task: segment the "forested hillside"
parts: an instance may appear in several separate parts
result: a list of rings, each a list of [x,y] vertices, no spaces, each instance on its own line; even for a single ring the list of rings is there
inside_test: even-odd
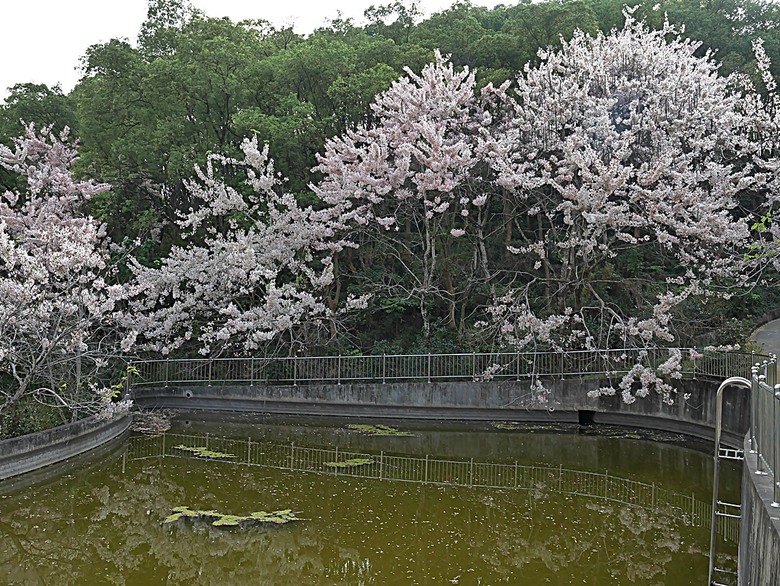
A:
[[[258,19],[238,23],[192,10],[184,0],[152,0],[136,44],[119,38],[89,48],[81,60],[82,79],[71,93],[19,81],[0,110],[0,140],[8,146],[25,131],[19,120],[58,131],[67,125],[79,146],[73,174],[112,185],[90,198],[85,211],[105,225],[118,283],[129,283],[126,321],[147,326],[137,334],[138,350],[187,355],[259,352],[383,352],[484,350],[505,345],[520,348],[741,343],[753,319],[779,303],[772,286],[753,286],[770,275],[765,253],[750,248],[772,231],[771,171],[752,161],[759,155],[768,161],[775,136],[758,139],[746,104],[773,120],[771,86],[757,65],[753,43],[759,37],[769,58],[780,56],[780,10],[767,1],[667,1],[637,6],[626,29],[623,0],[580,0],[506,5],[488,9],[461,2],[424,20],[414,4],[398,2],[369,8],[364,27],[339,18],[306,37]],[[765,100],[756,106],[726,76],[740,72],[742,87],[752,81]],[[626,48],[586,39],[623,30]],[[0,170],[0,188],[21,189],[20,179],[6,167]],[[586,87],[571,84],[584,76],[596,80]],[[630,53],[641,47],[657,61]],[[735,266],[750,257],[755,266]]]

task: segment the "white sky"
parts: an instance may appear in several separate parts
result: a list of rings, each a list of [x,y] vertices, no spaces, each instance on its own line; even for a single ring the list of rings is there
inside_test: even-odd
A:
[[[90,45],[107,41],[113,38],[125,38],[134,44],[141,24],[146,16],[147,0],[0,0],[0,53],[3,57],[0,67],[0,101],[7,96],[7,88],[17,83],[44,83],[51,87],[58,83],[67,94],[78,80],[79,59]],[[326,19],[337,18],[337,10],[361,23],[364,9],[372,5],[388,4],[392,0],[191,0],[194,6],[212,17],[228,16],[234,21],[263,18],[277,25],[294,23],[296,32],[306,34],[325,23]],[[455,0],[421,0],[420,4],[426,16],[451,6]],[[472,0],[473,5],[492,6],[502,3],[498,0]],[[514,0],[504,0],[503,4],[513,4]]]

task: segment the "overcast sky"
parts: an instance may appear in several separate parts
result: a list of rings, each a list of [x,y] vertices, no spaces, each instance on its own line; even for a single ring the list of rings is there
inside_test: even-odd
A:
[[[58,83],[67,94],[77,82],[79,60],[88,46],[115,38],[126,38],[133,44],[146,14],[147,0],[0,0],[0,53],[3,57],[0,67],[0,101],[7,96],[7,88],[16,83],[35,82],[53,86]],[[192,0],[193,5],[212,17],[229,16],[233,21],[263,18],[277,25],[293,23],[297,32],[308,33],[320,26],[328,19],[335,18],[338,10],[360,23],[365,9],[371,5],[389,4],[391,0]],[[453,5],[454,0],[421,0],[420,4],[427,16]],[[497,0],[472,0],[473,5],[492,6],[502,2]],[[514,0],[504,0],[503,4],[512,4]]]

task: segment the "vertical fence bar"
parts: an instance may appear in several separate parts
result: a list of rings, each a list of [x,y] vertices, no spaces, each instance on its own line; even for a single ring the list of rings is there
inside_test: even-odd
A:
[[[766,438],[766,397],[766,388],[766,380],[765,369],[763,369],[761,364],[757,364],[757,371],[764,374],[758,374],[759,404],[757,423],[758,447],[756,475],[767,475],[766,467],[764,463],[764,454],[768,448]]]
[[[750,447],[751,453],[758,453],[758,448],[756,430],[757,425],[759,390],[757,367],[754,365],[751,369],[751,407],[750,430]]]
[[[131,398],[132,382],[133,370],[134,366],[132,361],[126,365],[125,373],[126,377],[125,398]]]
[[[213,359],[210,359],[208,363],[208,386],[211,387],[212,385],[212,373]]]
[[[169,358],[166,357],[165,366],[165,388],[169,388]]]
[[[772,450],[773,452],[772,463],[773,501],[770,506],[780,509],[780,450],[778,444],[779,439],[778,424],[778,400],[780,400],[780,384],[776,384],[773,388],[772,399],[772,418],[773,440]],[[771,366],[775,368],[775,363]]]

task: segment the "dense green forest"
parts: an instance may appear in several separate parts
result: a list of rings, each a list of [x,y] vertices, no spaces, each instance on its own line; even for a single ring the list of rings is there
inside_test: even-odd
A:
[[[182,239],[176,220],[194,204],[185,184],[210,153],[238,154],[242,138],[253,135],[268,146],[277,171],[288,180],[285,186],[304,205],[320,205],[309,186],[321,180],[317,159],[328,139],[376,123],[371,101],[404,74],[405,66],[418,73],[438,49],[458,68],[466,66],[476,73],[476,90],[514,78],[525,67],[539,64],[538,50],[557,47],[577,29],[592,34],[622,28],[624,0],[572,0],[502,5],[489,9],[459,1],[444,11],[423,19],[414,2],[372,6],[365,14],[368,24],[359,25],[339,17],[307,36],[269,25],[258,7],[257,20],[237,23],[193,10],[184,0],[150,0],[148,16],[135,44],[119,38],[90,47],[81,60],[82,79],[67,96],[60,89],[19,82],[0,108],[0,140],[8,143],[23,130],[19,120],[69,129],[80,143],[76,174],[109,183],[113,188],[92,198],[88,212],[106,225],[113,242],[135,242],[132,255],[151,268]],[[335,310],[348,293],[373,292],[374,300],[351,329],[319,351],[338,352],[448,351],[485,348],[489,341],[472,333],[475,311],[497,293],[484,281],[450,299],[445,295],[428,299],[432,331],[422,336],[419,302],[391,292],[408,276],[388,259],[380,246],[366,245],[340,254],[336,282],[329,288],[328,301]],[[666,19],[684,30],[684,36],[702,42],[697,55],[713,54],[723,76],[738,71],[759,80],[751,42],[760,37],[770,58],[780,54],[780,11],[772,2],[736,0],[710,1],[673,0],[639,6],[633,16],[655,29]],[[751,326],[751,319],[774,307],[778,299],[768,288],[752,288],[729,300],[715,299],[709,306],[678,315],[681,323],[693,320],[697,327],[678,327],[680,344],[741,341]],[[454,280],[471,278],[458,268],[470,260],[453,249],[436,278],[442,291],[455,291]],[[504,250],[512,235],[505,230],[488,252],[496,261],[491,270],[507,273],[517,269],[517,259]],[[617,259],[622,269],[652,276],[654,260],[629,251]],[[0,168],[0,188],[13,188],[15,179]]]

